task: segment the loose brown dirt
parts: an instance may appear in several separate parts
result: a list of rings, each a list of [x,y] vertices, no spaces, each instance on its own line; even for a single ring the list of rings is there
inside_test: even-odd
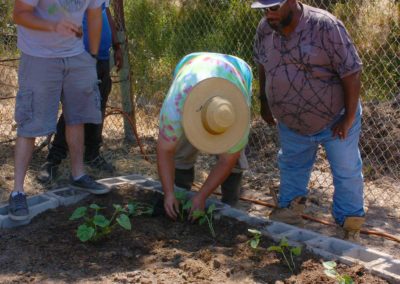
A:
[[[280,256],[265,249],[273,243],[264,237],[257,252],[250,248],[247,242],[250,238],[245,224],[226,218],[215,220],[216,240],[210,236],[207,226],[201,226],[187,222],[174,222],[166,218],[162,213],[161,207],[157,207],[153,217],[136,217],[132,219],[132,231],[117,229],[106,239],[94,244],[80,242],[75,235],[79,221],[68,221],[75,207],[96,203],[107,208],[107,214],[111,214],[112,204],[125,204],[132,200],[160,205],[161,195],[140,190],[140,192],[131,186],[122,186],[103,198],[93,196],[73,207],[66,208],[62,207],[45,213],[35,218],[29,226],[0,231],[0,283],[168,283],[335,283],[324,275],[320,259],[305,251],[295,259],[297,268],[294,274],[290,272]],[[358,283],[366,283],[370,284],[387,282],[369,274],[360,266],[349,267],[339,264],[338,272],[349,275]]]

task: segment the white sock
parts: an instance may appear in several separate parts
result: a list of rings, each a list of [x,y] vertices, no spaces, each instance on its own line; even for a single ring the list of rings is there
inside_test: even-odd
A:
[[[81,174],[83,175],[79,175],[78,177],[73,177],[73,180],[76,181],[83,177],[84,175],[85,177],[85,174]]]
[[[14,191],[11,193],[12,197],[14,197],[18,194],[22,194],[25,195],[25,193],[20,191]]]

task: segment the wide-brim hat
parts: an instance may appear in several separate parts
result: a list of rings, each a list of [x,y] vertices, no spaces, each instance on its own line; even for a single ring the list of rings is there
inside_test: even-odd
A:
[[[267,8],[272,7],[276,5],[280,4],[286,0],[258,0],[260,1],[256,1],[251,4],[251,8],[259,9],[263,8]]]
[[[248,133],[250,121],[250,110],[245,96],[239,88],[229,80],[217,77],[213,77],[201,81],[194,86],[188,95],[183,107],[182,121],[184,132],[187,138],[192,145],[201,151],[212,154],[219,154],[224,153],[241,141],[244,136]]]

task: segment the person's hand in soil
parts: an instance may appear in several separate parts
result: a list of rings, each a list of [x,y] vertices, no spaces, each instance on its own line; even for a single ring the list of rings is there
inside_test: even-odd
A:
[[[191,209],[189,213],[189,221],[193,222],[197,219],[194,217],[193,216],[193,212],[197,210],[204,211],[206,203],[206,198],[205,198],[201,195],[198,192],[192,199],[192,205]]]
[[[177,199],[175,197],[173,193],[168,193],[170,194],[165,194],[164,199],[164,207],[167,214],[171,219],[176,220],[177,217],[179,212],[179,203]]]

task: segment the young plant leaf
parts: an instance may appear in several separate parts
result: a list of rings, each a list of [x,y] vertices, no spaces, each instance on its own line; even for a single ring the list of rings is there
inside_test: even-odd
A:
[[[119,212],[124,211],[123,207],[121,205],[117,204],[113,204],[113,206],[117,212]]]
[[[205,214],[205,212],[201,210],[195,210],[192,214],[194,218],[199,218],[204,216]]]
[[[193,205],[191,200],[187,201],[184,205],[183,203],[182,209],[184,210],[187,210],[191,208],[192,206]]]
[[[257,249],[257,248],[259,244],[260,240],[259,238],[255,238],[255,239],[250,240],[250,245],[253,249]]]
[[[121,214],[116,220],[120,226],[127,230],[131,230],[131,223],[128,216],[125,214]]]
[[[102,215],[97,215],[93,217],[93,223],[98,226],[104,228],[108,226],[109,226],[110,222],[108,219],[107,219]]]
[[[279,246],[282,247],[289,247],[289,245],[288,241],[286,237],[283,237],[280,242]]]
[[[278,246],[271,246],[267,248],[267,251],[273,251],[281,253],[283,253],[283,251],[282,247]]]
[[[248,233],[249,232],[254,235],[261,235],[261,232],[259,230],[253,229],[248,229]]]
[[[78,227],[77,233],[77,237],[83,242],[85,242],[89,240],[94,236],[95,232],[94,228],[90,227],[86,226],[88,225],[83,224]]]
[[[203,225],[206,221],[206,218],[203,217],[199,219],[199,225]]]
[[[328,262],[324,262],[322,263],[325,269],[330,270],[335,269],[337,265],[336,262],[332,261],[326,261]]]
[[[207,214],[211,214],[215,209],[216,208],[215,204],[213,204],[209,206],[207,210]]]
[[[298,256],[301,254],[302,249],[299,245],[298,247],[292,247],[290,250],[293,255]]]
[[[96,204],[94,204],[94,203],[90,205],[89,208],[96,210],[98,210],[103,209],[101,207]]]
[[[336,279],[336,278],[338,274],[334,269],[325,269],[324,271],[325,275],[329,276],[328,277]]]
[[[182,203],[183,200],[184,202],[187,198],[187,193],[184,191],[175,191],[174,194],[175,198]]]
[[[79,207],[75,209],[75,210],[69,219],[70,220],[74,220],[79,219],[85,216],[87,211],[87,208],[85,207]]]
[[[127,206],[128,210],[128,214],[130,215],[134,215],[135,211],[136,212],[138,205],[139,204],[133,203],[129,203]]]
[[[354,284],[354,283],[353,279],[349,276],[347,275],[343,275],[342,277],[344,282],[342,283],[345,284]]]

